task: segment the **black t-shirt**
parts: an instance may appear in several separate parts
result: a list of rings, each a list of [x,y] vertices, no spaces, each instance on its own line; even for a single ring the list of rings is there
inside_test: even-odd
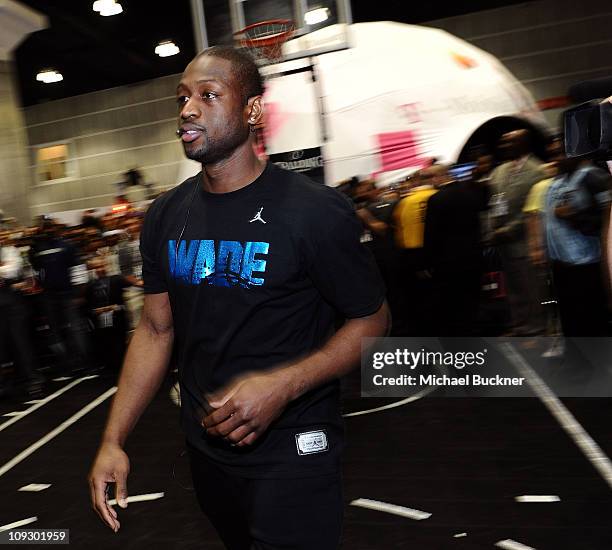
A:
[[[125,305],[123,294],[123,290],[131,285],[123,276],[119,275],[102,277],[88,283],[85,292],[86,302],[92,314],[92,319],[97,328],[102,329],[113,329],[121,331],[126,331],[126,317],[124,309],[93,315],[93,310],[99,308],[114,305],[121,306]]]
[[[115,275],[99,278],[87,284],[86,293],[86,298],[88,306],[93,309],[114,305],[124,306],[123,290],[131,285],[122,275]]]
[[[454,182],[443,187],[428,199],[424,236],[424,248],[426,253],[428,266],[445,271],[456,271],[478,269],[482,262],[482,241],[481,212],[487,208],[489,193],[487,185],[475,182]]]
[[[71,289],[72,285],[70,275],[70,268],[78,263],[77,253],[72,245],[60,238],[43,238],[38,240],[34,243],[30,252],[32,266],[38,271],[41,285],[45,290],[58,291],[66,291]]]
[[[299,359],[321,347],[331,335],[337,315],[352,319],[376,313],[384,299],[384,289],[370,254],[359,243],[361,227],[348,201],[339,192],[269,163],[260,177],[249,185],[234,192],[219,194],[205,192],[199,174],[157,199],[147,213],[141,236],[145,293],[169,292],[179,364],[183,425],[189,442],[223,467],[248,477],[299,477],[337,470],[343,438],[338,381],[326,384],[292,402],[277,421],[249,448],[233,448],[222,440],[207,436],[200,424],[204,406],[203,396],[226,385],[238,374],[267,369]],[[325,432],[328,450],[298,454],[296,437],[307,432]],[[188,216],[179,247],[177,243]]]
[[[588,195],[588,200],[583,202],[586,203],[580,211],[574,213],[568,222],[579,231],[588,236],[600,236],[604,220],[604,213],[609,207],[611,201],[612,181],[610,174],[597,167],[594,166],[589,169],[582,172],[578,185],[586,191]]]

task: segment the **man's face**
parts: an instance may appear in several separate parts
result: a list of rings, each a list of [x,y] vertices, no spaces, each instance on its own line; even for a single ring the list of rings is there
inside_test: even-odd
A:
[[[369,181],[363,181],[358,184],[354,194],[354,198],[356,202],[371,201],[375,200],[377,196],[377,191],[373,182]]]
[[[504,134],[500,139],[498,148],[500,155],[503,160],[513,160],[516,156],[516,141],[512,135],[513,134]]]
[[[476,169],[475,171],[477,176],[488,174],[492,170],[493,166],[493,156],[486,154],[478,157]]]
[[[212,56],[200,56],[188,65],[177,88],[177,102],[179,110],[179,130],[186,157],[204,164],[212,164],[228,157],[248,139],[249,132],[248,119],[249,109],[244,100],[241,87],[233,75],[232,63],[228,60]]]
[[[559,162],[565,159],[565,150],[564,143],[561,139],[556,139],[548,145],[547,150],[548,157],[551,162]]]

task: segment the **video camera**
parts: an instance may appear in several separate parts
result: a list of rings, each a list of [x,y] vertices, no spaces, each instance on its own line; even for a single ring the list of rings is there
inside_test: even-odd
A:
[[[608,160],[612,160],[612,101],[593,100],[567,110],[564,114],[565,145],[567,157],[587,157]]]
[[[569,95],[572,101],[582,103],[565,111],[564,116],[565,150],[568,157],[587,157],[602,160],[612,160],[612,78],[604,78],[579,83],[570,88]]]

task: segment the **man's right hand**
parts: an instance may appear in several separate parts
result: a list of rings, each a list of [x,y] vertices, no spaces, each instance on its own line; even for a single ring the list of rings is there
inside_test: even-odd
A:
[[[113,507],[109,505],[106,499],[107,487],[109,483],[115,483],[115,497],[120,507],[126,508],[128,504],[127,479],[130,469],[129,459],[127,455],[119,445],[111,443],[102,443],[88,477],[92,506],[103,522],[116,532],[120,529],[120,525],[116,512]]]

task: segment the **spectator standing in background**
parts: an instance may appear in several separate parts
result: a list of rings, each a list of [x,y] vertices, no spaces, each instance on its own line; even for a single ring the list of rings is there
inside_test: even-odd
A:
[[[391,311],[393,319],[401,320],[401,313],[398,309],[398,305],[401,301],[401,295],[404,290],[401,281],[398,276],[398,255],[394,243],[392,216],[399,199],[399,194],[394,191],[385,191],[376,188],[373,180],[366,180],[358,184],[354,197],[356,212],[365,229],[372,236],[366,244],[373,253],[381,273],[387,292],[387,298]]]
[[[473,335],[478,310],[483,268],[481,217],[483,211],[487,208],[490,192],[487,184],[479,181],[457,181],[450,178],[438,187],[438,192],[429,198],[426,211],[424,238],[424,247],[428,265],[431,269],[435,291],[435,299],[433,307],[436,311],[436,323],[435,334],[442,336],[466,336]]]
[[[550,187],[558,173],[560,164],[565,158],[563,151],[563,144],[561,138],[554,138],[547,148],[547,155],[549,163],[542,165],[543,179],[535,184],[531,189],[528,195],[523,209],[527,231],[529,255],[534,266],[542,266],[546,264],[546,249],[544,229],[544,218],[547,194]]]
[[[82,217],[81,224],[83,228],[94,228],[100,232],[103,230],[103,226],[102,221],[98,215],[96,209],[92,208],[85,211]]]
[[[7,359],[5,351],[11,350],[14,362],[26,382],[26,390],[33,397],[41,392],[44,380],[42,376],[37,373],[36,359],[33,352],[34,348],[30,338],[30,329],[28,321],[28,310],[21,296],[11,287],[13,283],[19,280],[23,263],[18,249],[10,244],[5,237],[0,236],[0,361]],[[2,383],[0,379],[0,394],[2,391]]]
[[[437,192],[436,187],[446,182],[448,175],[446,167],[436,164],[420,171],[416,184],[397,205],[393,213],[393,219],[395,230],[395,239],[399,257],[399,283],[403,289],[401,301],[398,306],[400,318],[394,319],[394,334],[410,336],[432,336],[434,313],[431,305],[433,298],[433,287],[424,251],[424,230],[428,199]]]
[[[528,254],[527,233],[524,221],[523,209],[527,196],[533,185],[542,180],[544,176],[540,162],[530,154],[530,137],[527,130],[517,130],[502,135],[499,148],[501,155],[506,161],[495,169],[491,175],[492,197],[491,206],[492,244],[498,248],[503,263],[511,321],[511,335],[526,335],[543,334],[545,330],[543,310],[539,300],[540,296],[533,286],[534,274]]]
[[[31,265],[37,271],[39,283],[43,290],[41,297],[45,315],[50,328],[52,343],[51,348],[61,361],[61,368],[65,374],[70,374],[73,370],[88,369],[88,350],[84,324],[77,305],[75,292],[71,279],[71,269],[80,262],[75,249],[60,236],[54,223],[48,219],[43,219],[40,235],[35,239],[29,253]]]
[[[103,258],[95,258],[89,261],[89,267],[94,273],[94,279],[88,283],[85,292],[86,301],[94,326],[94,339],[96,350],[96,357],[113,373],[118,374],[124,357],[127,343],[127,334],[128,326],[123,291],[133,284],[126,278],[120,275],[107,276],[106,266]]]
[[[127,238],[120,241],[118,248],[118,257],[121,274],[126,279],[133,285],[126,290],[126,306],[128,310],[130,326],[132,330],[137,326],[143,306],[143,292],[141,288],[142,284],[142,259],[140,251],[140,236],[141,222],[139,218],[134,217],[127,218],[124,224],[124,228],[127,234]]]
[[[611,179],[609,174],[587,162],[572,158],[560,162],[559,175],[555,178],[546,195],[545,222],[547,251],[552,265],[554,285],[556,292],[562,329],[565,336],[606,336],[610,334],[609,319],[608,279],[606,266],[602,265],[602,250],[605,250],[611,198]]]

